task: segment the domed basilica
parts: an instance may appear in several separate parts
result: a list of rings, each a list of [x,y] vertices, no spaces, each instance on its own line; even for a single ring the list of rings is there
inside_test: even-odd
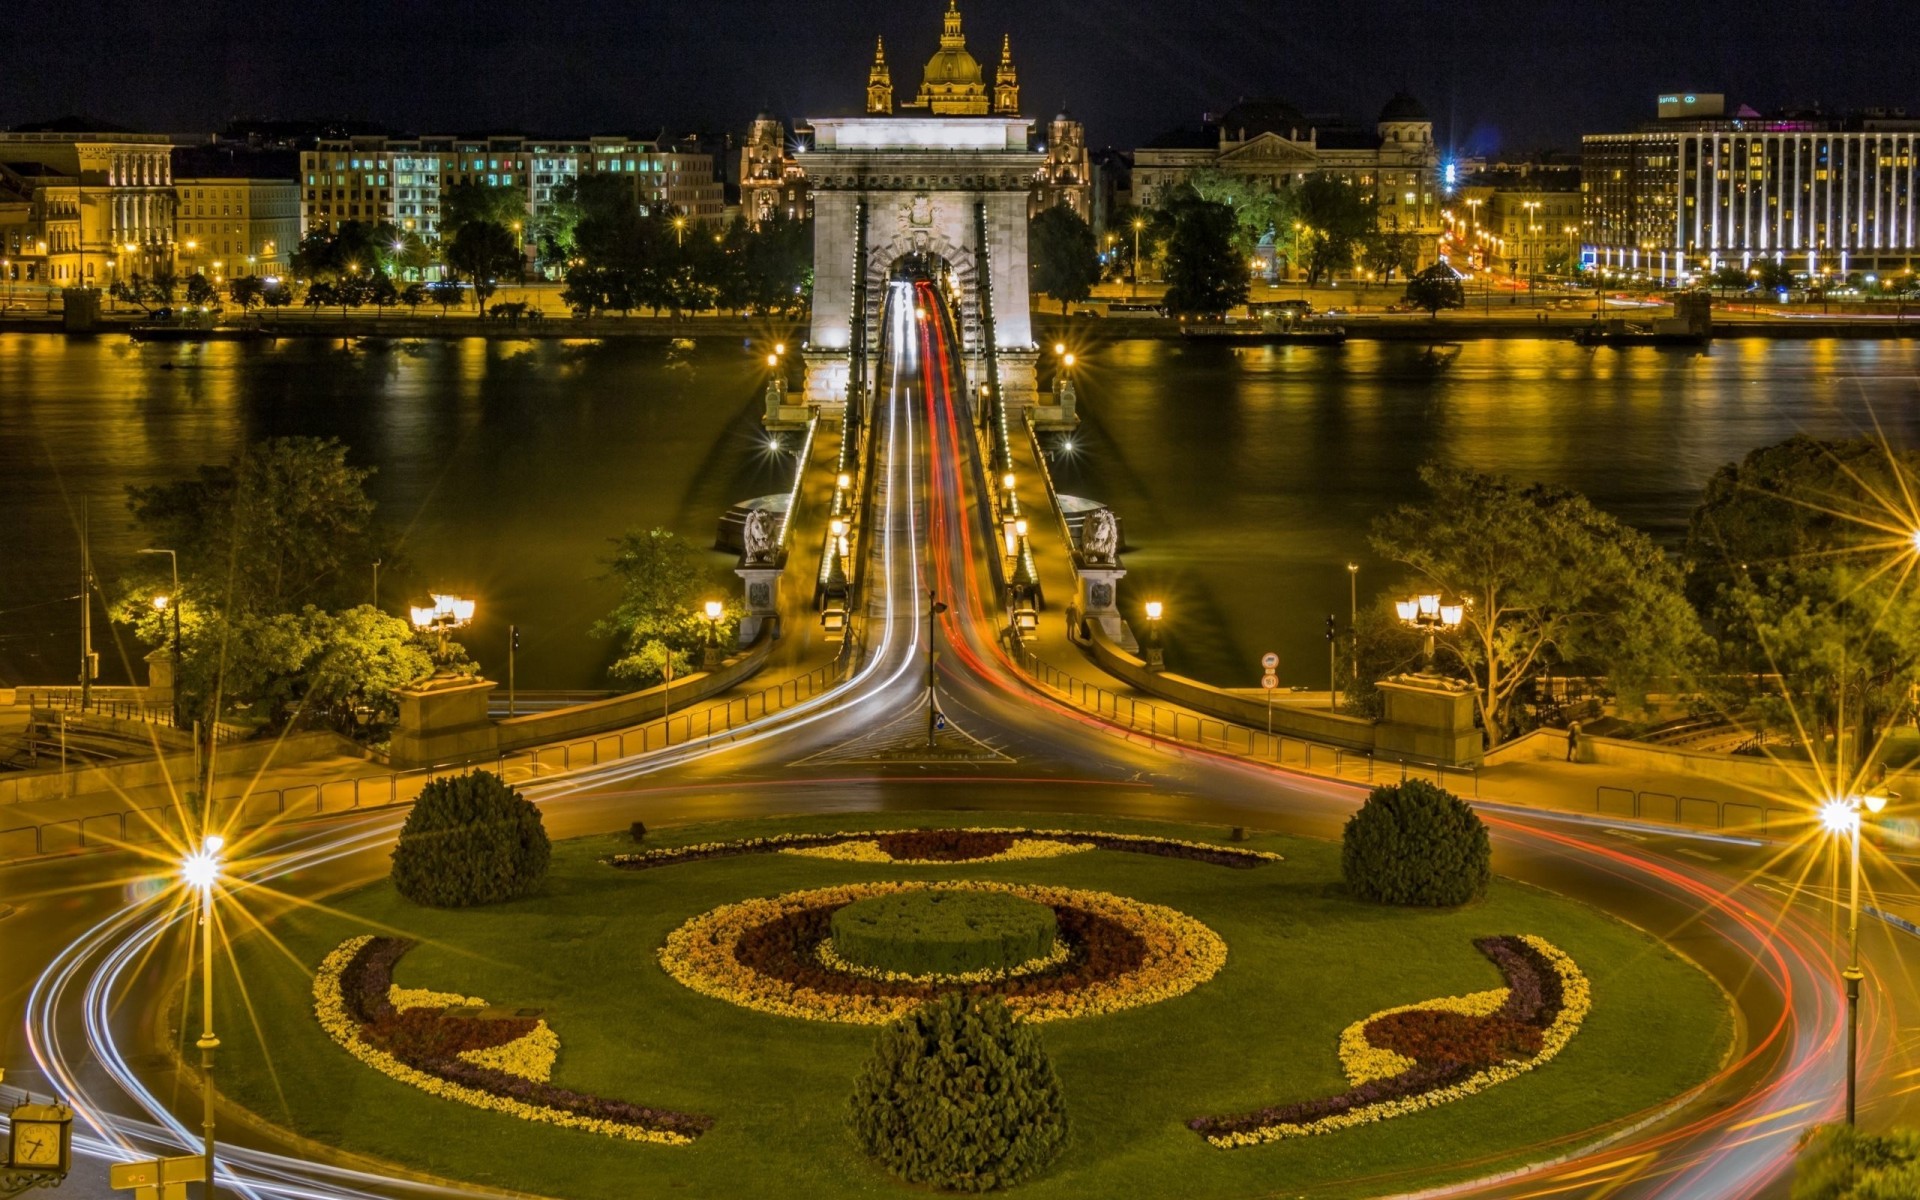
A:
[[[936,115],[1017,115],[1019,110],[1019,85],[1011,58],[1010,37],[1004,34],[994,85],[990,94],[981,65],[967,50],[957,0],[949,0],[939,49],[927,63],[918,93],[912,103],[899,105],[904,109],[925,109]],[[893,88],[882,41],[877,43],[868,83],[866,112],[877,115],[890,115],[894,110]]]

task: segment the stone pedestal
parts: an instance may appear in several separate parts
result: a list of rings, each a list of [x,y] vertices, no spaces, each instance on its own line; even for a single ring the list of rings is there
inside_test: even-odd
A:
[[[1037,405],[1031,410],[1035,426],[1044,431],[1070,431],[1078,427],[1077,394],[1074,382],[1070,375],[1063,374],[1056,380],[1051,404]]]
[[[1376,731],[1376,755],[1385,760],[1397,755],[1455,765],[1478,763],[1482,754],[1482,735],[1474,723],[1475,699],[1473,692],[1456,682],[1429,676],[1407,675],[1377,682],[1384,701],[1384,716]]]
[[[1022,412],[1040,403],[1037,375],[1038,350],[998,349],[996,357],[1002,395],[1012,426],[1018,427]]]
[[[462,676],[436,676],[421,685],[396,692],[400,715],[389,745],[392,765],[404,769],[446,762],[468,761],[492,758],[498,754],[498,731],[488,714],[489,696],[498,684],[483,678]]]
[[[748,565],[736,568],[736,574],[742,579],[747,611],[739,624],[738,645],[744,648],[757,640],[763,629],[771,626],[775,637],[779,637],[779,583],[783,568],[772,565]]]
[[[840,418],[844,413],[851,370],[851,355],[849,351],[809,348],[802,351],[805,374],[804,392],[798,404],[787,402],[781,408],[781,420],[791,424],[804,425],[812,409],[819,411],[823,417]]]
[[[1098,627],[1107,638],[1132,653],[1138,653],[1139,645],[1131,630],[1117,609],[1118,582],[1127,572],[1117,565],[1077,565],[1075,569],[1079,582],[1079,606],[1087,622]]]
[[[171,649],[163,646],[144,656],[149,669],[146,700],[154,704],[170,705],[174,702],[176,689],[175,666]]]

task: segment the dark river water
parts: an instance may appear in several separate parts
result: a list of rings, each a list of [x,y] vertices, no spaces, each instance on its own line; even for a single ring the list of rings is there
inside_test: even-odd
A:
[[[96,572],[109,583],[134,565],[142,540],[126,511],[124,487],[178,478],[258,437],[301,434],[337,437],[377,473],[369,485],[386,520],[405,530],[411,577],[383,579],[381,600],[390,610],[430,586],[476,596],[481,615],[467,640],[494,678],[503,677],[506,623],[524,627],[518,681],[528,688],[603,687],[607,647],[586,633],[613,598],[597,564],[612,536],[630,527],[672,527],[705,546],[729,503],[785,489],[792,458],[769,454],[757,419],[759,368],[743,346],[714,340],[688,353],[650,345],[459,342],[352,348],[312,341],[175,347],[0,334],[0,681],[66,683],[76,674],[80,511],[90,501]],[[1062,490],[1101,499],[1122,513],[1131,545],[1122,603],[1164,598],[1171,667],[1226,685],[1255,686],[1263,650],[1280,653],[1282,683],[1325,687],[1324,616],[1347,614],[1349,558],[1359,561],[1362,602],[1394,580],[1366,549],[1366,528],[1377,512],[1418,496],[1417,466],[1435,458],[1571,486],[1665,541],[1676,540],[1701,484],[1717,466],[1795,432],[1843,436],[1880,426],[1901,443],[1920,442],[1920,342],[1774,342],[1722,341],[1707,355],[1656,350],[1591,352],[1556,343],[1485,340],[1436,358],[1417,346],[1355,342],[1341,348],[1240,349],[1133,340],[1089,348],[1080,368],[1083,427],[1057,468]],[[107,677],[125,678],[111,638],[95,629]]]

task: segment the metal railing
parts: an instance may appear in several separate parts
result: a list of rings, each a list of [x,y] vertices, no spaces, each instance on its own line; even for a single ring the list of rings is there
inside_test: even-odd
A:
[[[1774,835],[1806,829],[1814,819],[1809,810],[1768,804],[1761,796],[1751,801],[1720,800],[1602,785],[1595,790],[1595,814],[1680,827]]]
[[[1399,781],[1423,777],[1443,787],[1466,778],[1475,797],[1479,795],[1478,768],[1346,748],[1263,731],[1100,687],[1053,666],[1021,646],[1013,651],[1013,662],[1030,680],[1076,707],[1117,728],[1161,740],[1263,762],[1365,782],[1387,780],[1397,768]]]
[[[89,713],[113,718],[151,723],[174,727],[173,709],[171,703],[151,701],[141,698],[120,698],[96,694],[83,700],[79,689],[23,689],[16,689],[16,702],[30,707],[69,712]]]
[[[492,758],[259,790],[214,801],[230,828],[247,829],[287,819],[333,815],[410,804],[425,784],[440,775],[489,765],[510,782],[536,782],[545,777],[722,737],[743,726],[809,700],[841,682],[859,660],[860,633],[849,637],[833,660],[801,675],[741,696],[635,727],[497,755]],[[64,821],[0,828],[0,860],[181,840],[184,809],[163,805],[128,809]]]

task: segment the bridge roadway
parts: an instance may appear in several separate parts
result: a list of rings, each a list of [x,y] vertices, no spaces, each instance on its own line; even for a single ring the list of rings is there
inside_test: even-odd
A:
[[[1114,734],[1026,686],[1004,659],[987,555],[994,553],[951,369],[956,348],[933,288],[896,289],[888,309],[887,388],[874,416],[879,477],[872,505],[865,661],[840,688],[723,739],[545,781],[531,788],[556,838],[648,823],[808,811],[872,812],[955,808],[1109,813],[1250,826],[1331,838],[1362,796],[1358,788]],[[1539,1160],[1567,1159],[1519,1179],[1482,1183],[1453,1195],[1716,1198],[1783,1195],[1797,1129],[1838,1113],[1842,1008],[1825,917],[1744,882],[1770,852],[1733,842],[1655,835],[1627,841],[1595,824],[1491,814],[1496,871],[1594,903],[1670,940],[1722,982],[1738,1006],[1743,1036],[1733,1062],[1689,1104],[1595,1150],[1582,1139],[1536,1146]],[[183,932],[168,864],[116,854],[0,870],[6,981],[0,1004],[0,1052],[9,1086],[62,1094],[80,1110],[75,1142],[83,1156],[64,1194],[105,1198],[105,1160],[181,1153],[196,1147],[198,1099],[162,1053],[169,1005],[183,983]],[[381,877],[402,814],[376,811],[250,834],[235,847],[225,927],[238,932],[285,909]],[[251,1197],[345,1197],[482,1194],[328,1151],[228,1112],[221,1123],[221,1188]],[[1870,923],[1865,1120],[1877,1124],[1913,1088],[1897,1032],[1914,1003],[1914,940]],[[940,705],[952,727],[926,748],[928,589],[949,605],[938,621]],[[1411,1181],[1385,1173],[1367,1181],[1379,1193],[1400,1193]],[[222,1054],[241,1053],[248,1039],[231,1035]]]

